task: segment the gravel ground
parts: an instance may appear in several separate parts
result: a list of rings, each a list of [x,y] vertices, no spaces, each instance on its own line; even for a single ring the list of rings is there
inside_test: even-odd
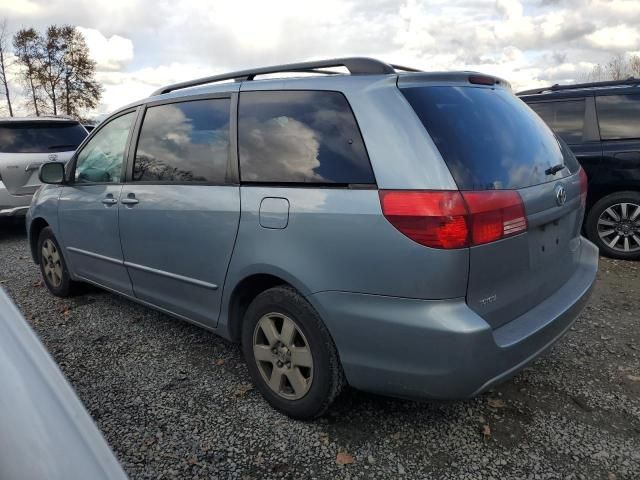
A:
[[[54,299],[41,284],[37,267],[31,262],[23,229],[4,223],[0,225],[0,283],[12,297],[71,382],[131,478],[226,478],[249,479],[278,478],[425,478],[640,479],[640,264],[602,259],[598,283],[588,306],[570,333],[547,354],[510,381],[477,398],[463,402],[407,402],[346,390],[326,417],[311,423],[295,422],[273,411],[252,387],[238,347],[207,332],[110,294],[96,290],[71,300]]]

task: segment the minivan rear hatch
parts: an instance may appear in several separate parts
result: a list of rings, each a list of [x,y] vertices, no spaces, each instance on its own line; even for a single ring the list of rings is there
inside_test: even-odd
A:
[[[579,166],[570,150],[558,140],[540,118],[508,89],[488,81],[483,85],[460,81],[438,84],[410,81],[399,81],[399,87],[432,138],[461,192],[516,191],[522,202],[527,221],[526,230],[499,240],[478,244],[471,243],[467,304],[495,329],[526,312],[557,291],[577,269],[580,250],[580,230],[584,211]],[[509,229],[505,220],[504,229]]]
[[[77,121],[53,120],[13,120],[0,122],[0,178],[11,195],[32,195],[40,185],[38,178],[38,171],[41,164],[47,161],[61,161],[66,162],[87,135],[86,131]]]

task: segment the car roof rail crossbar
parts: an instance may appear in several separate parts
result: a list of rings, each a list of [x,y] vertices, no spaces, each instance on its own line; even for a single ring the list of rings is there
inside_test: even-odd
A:
[[[176,90],[229,80],[243,81],[248,80],[253,80],[256,76],[277,73],[296,72],[334,74],[339,73],[320,69],[336,67],[345,67],[353,75],[376,74],[389,74],[397,72],[394,67],[382,61],[365,57],[342,58],[304,62],[251,69],[221,74],[173,84],[162,87],[153,92],[152,96],[168,93]],[[414,71],[406,67],[396,67],[400,70]]]
[[[574,90],[598,87],[621,86],[636,86],[640,85],[640,79],[632,77],[630,77],[624,80],[620,80],[596,82],[591,82],[567,85],[562,85],[556,84],[549,87],[539,88],[522,91],[517,93],[517,95],[526,95],[539,94],[551,91]]]

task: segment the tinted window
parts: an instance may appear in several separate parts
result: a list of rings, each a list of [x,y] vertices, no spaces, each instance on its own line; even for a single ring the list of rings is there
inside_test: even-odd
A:
[[[581,100],[552,102],[533,103],[529,105],[549,126],[553,131],[569,144],[582,143],[584,124],[585,102],[582,98]]]
[[[545,175],[545,169],[565,162],[558,141],[543,121],[520,100],[508,91],[498,88],[434,86],[405,88],[403,92],[434,141],[459,188],[465,190],[514,189],[534,185],[569,175],[569,171],[565,169],[552,176]]]
[[[363,141],[352,112],[344,96],[338,92],[314,91],[263,91],[259,92],[245,92],[240,95],[239,120],[239,145],[241,177],[243,181],[251,181],[285,183],[336,183],[341,184],[360,183],[369,184],[375,182]]]
[[[121,172],[128,135],[135,117],[135,113],[131,112],[111,120],[100,129],[87,143],[78,154],[75,169],[75,181],[79,183],[117,183],[121,181]]]
[[[604,140],[634,138],[640,138],[640,95],[612,95],[610,96],[600,96],[596,97],[597,111],[601,138]]]
[[[226,175],[229,155],[229,133],[230,99],[209,99],[163,105],[147,108],[142,125],[135,158],[133,177],[134,181],[171,182],[195,182],[224,183]]]
[[[0,153],[37,153],[69,151],[75,150],[88,134],[80,124],[68,122],[48,122],[44,121],[32,122],[20,122],[0,124]]]

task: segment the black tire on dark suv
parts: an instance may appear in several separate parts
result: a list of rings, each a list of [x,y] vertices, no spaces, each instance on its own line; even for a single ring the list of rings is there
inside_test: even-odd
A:
[[[640,260],[640,79],[630,79],[622,81],[602,82],[551,87],[525,91],[517,93],[549,126],[571,149],[585,170],[588,178],[588,193],[584,229],[586,236],[599,247],[601,254],[614,258],[629,260]]]
[[[587,236],[597,243],[602,253],[609,257],[626,260],[637,259],[640,254],[640,192],[634,191],[624,191],[605,196],[596,202],[590,209],[586,217],[585,225]]]

